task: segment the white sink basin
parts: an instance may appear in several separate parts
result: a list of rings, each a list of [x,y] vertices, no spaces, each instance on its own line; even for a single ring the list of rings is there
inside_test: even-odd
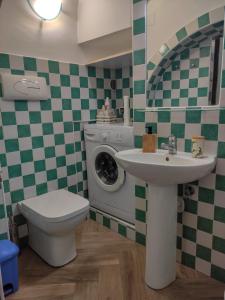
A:
[[[168,155],[168,150],[159,150],[155,153],[143,153],[141,149],[133,149],[119,152],[115,156],[117,161],[127,172],[147,182],[148,184],[148,198],[147,225],[145,281],[152,289],[161,289],[172,283],[176,278],[176,243],[177,221],[177,184],[187,183],[202,178],[211,172],[215,166],[216,160],[214,156],[209,156],[200,159],[192,158],[191,154],[180,152],[174,155]]]
[[[143,153],[141,149],[132,149],[130,150],[121,151],[116,154],[116,158],[119,164],[129,173],[147,182],[160,185],[165,185],[186,183],[194,181],[203,177],[211,172],[215,166],[215,156],[208,156],[200,159],[192,158],[191,154],[183,152],[179,152],[175,155],[168,155],[168,150],[159,150],[155,153]]]

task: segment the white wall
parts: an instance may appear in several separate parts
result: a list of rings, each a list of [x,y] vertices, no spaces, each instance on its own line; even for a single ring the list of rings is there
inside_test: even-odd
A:
[[[148,0],[147,13],[147,34],[148,38],[147,45],[147,62],[150,58],[159,48],[165,42],[181,28],[188,23],[199,16],[215,8],[225,5],[225,0],[159,0]]]
[[[132,46],[132,39],[131,28],[121,30],[128,25],[128,17],[130,17],[130,11],[124,13],[126,22],[119,22],[118,32],[97,39],[92,42],[85,43],[81,46],[78,45],[77,34],[78,21],[77,20],[78,0],[63,0],[63,10],[56,20],[42,22],[34,13],[26,0],[4,0],[0,9],[0,52],[18,55],[49,59],[73,63],[84,64],[123,52],[131,50]],[[125,4],[131,3],[131,0],[112,0],[110,8],[116,15],[113,16],[114,20],[114,26],[111,21],[111,29],[108,28],[107,32],[116,31],[117,20],[122,18],[121,14],[117,14],[118,10],[118,3],[122,4],[123,9]],[[88,0],[90,3],[95,2],[96,6],[96,12],[101,9],[101,14],[106,13],[102,10],[108,8],[101,2],[110,0]],[[92,19],[86,19],[85,22],[93,24],[100,15],[92,15]],[[108,22],[106,17],[103,21],[107,24],[101,24],[101,28],[107,27]],[[97,35],[104,34],[103,30],[102,32]]]
[[[77,38],[76,34],[77,22],[76,18],[77,8],[77,0],[63,0],[63,11],[57,19],[49,22],[41,22],[39,18],[34,14],[26,0],[3,0],[2,6],[0,9],[0,52],[43,58],[49,58],[55,60],[70,62],[83,63],[85,62],[85,57],[81,49],[77,44]]]
[[[132,0],[79,0],[78,7],[78,42],[80,43],[95,39],[100,37],[106,35],[126,29],[131,27],[131,20]]]

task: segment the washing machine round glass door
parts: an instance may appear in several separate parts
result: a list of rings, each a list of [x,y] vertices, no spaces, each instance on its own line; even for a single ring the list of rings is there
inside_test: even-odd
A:
[[[120,189],[120,188],[123,184],[125,179],[125,172],[117,163],[114,157],[117,152],[115,149],[110,146],[106,145],[102,145],[95,148],[92,154],[91,165],[92,172],[94,177],[96,181],[103,190],[111,192],[114,192]]]

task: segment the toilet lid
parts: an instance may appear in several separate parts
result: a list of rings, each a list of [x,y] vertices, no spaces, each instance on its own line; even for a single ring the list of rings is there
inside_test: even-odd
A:
[[[22,209],[29,211],[31,213],[35,213],[45,218],[50,222],[58,222],[80,214],[88,210],[89,206],[89,201],[79,195],[75,194],[63,189],[54,191],[35,197],[25,200],[21,202]]]

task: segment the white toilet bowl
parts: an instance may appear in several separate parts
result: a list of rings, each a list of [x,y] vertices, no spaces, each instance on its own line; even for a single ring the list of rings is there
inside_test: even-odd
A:
[[[19,208],[22,214],[24,215],[28,222],[29,236],[29,244],[31,248],[49,264],[55,267],[58,267],[66,264],[76,257],[75,236],[74,230],[76,225],[80,223],[87,215],[89,210],[89,201],[78,195],[62,189],[62,190],[53,191],[40,196],[34,197],[23,201],[19,203]]]

